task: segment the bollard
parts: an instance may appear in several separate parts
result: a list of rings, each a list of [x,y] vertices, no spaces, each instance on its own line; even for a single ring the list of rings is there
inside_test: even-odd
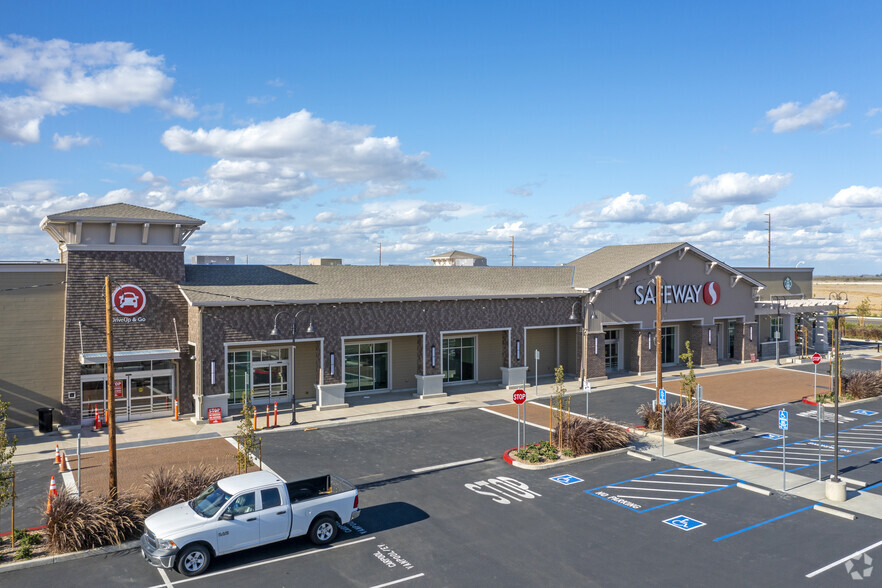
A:
[[[265,428],[269,428],[269,407],[267,404],[266,408],[265,417]]]
[[[253,430],[258,430],[257,415],[257,411],[256,407],[253,407]]]
[[[174,399],[174,420],[177,421],[179,420],[179,404],[178,399]]]
[[[274,401],[274,409],[273,414],[274,412],[273,423],[273,428],[277,428],[278,405],[277,401]]]

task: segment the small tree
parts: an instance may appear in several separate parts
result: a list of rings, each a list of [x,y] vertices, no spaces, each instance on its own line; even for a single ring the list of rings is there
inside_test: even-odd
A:
[[[869,298],[865,297],[857,307],[855,311],[858,318],[858,322],[860,326],[865,326],[865,322],[866,318],[870,313],[871,308],[871,304]]]
[[[691,403],[697,385],[697,381],[694,370],[694,353],[691,347],[690,340],[685,342],[686,351],[678,356],[680,361],[685,362],[688,369],[688,374],[680,374],[681,378],[680,389],[681,391],[680,400],[681,405],[685,395]]]
[[[12,491],[12,481],[14,473],[14,465],[12,461],[16,449],[17,441],[16,435],[10,440],[6,433],[9,403],[0,400],[0,509],[7,505],[13,498]]]
[[[257,440],[253,425],[253,420],[255,408],[251,402],[253,395],[253,389],[250,393],[246,391],[243,398],[242,419],[238,425],[237,429],[238,433],[237,438],[238,442],[237,467],[240,472],[247,472],[248,466],[253,464],[250,458],[257,446]]]
[[[564,367],[560,365],[554,369],[555,381],[553,389],[552,402],[552,411],[555,417],[557,429],[563,431],[562,423],[564,423],[565,419],[563,407],[566,391],[566,387],[563,382],[564,378]],[[563,450],[563,435],[559,435],[558,441],[559,443],[559,449]],[[554,410],[555,403],[557,407],[556,413]],[[556,428],[553,426],[552,431]]]

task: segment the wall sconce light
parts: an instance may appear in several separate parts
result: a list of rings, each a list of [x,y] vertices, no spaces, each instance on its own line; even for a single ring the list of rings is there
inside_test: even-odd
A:
[[[595,355],[598,355],[598,337],[595,337],[594,342],[594,351]]]
[[[516,340],[516,359],[519,361],[521,359],[520,340]]]
[[[436,349],[435,345],[432,345],[431,350],[431,366],[434,368],[436,365]]]
[[[709,346],[712,342],[712,330],[709,328],[707,332],[708,332],[708,344]]]
[[[650,334],[648,338],[648,348],[651,352],[652,348],[652,344],[653,340],[654,339],[653,334]]]
[[[215,385],[215,379],[216,381],[215,375],[216,371],[215,364],[216,366],[215,361],[211,361],[210,364],[210,381],[211,385]]]
[[[750,326],[749,329],[749,341],[753,342],[753,326]]]
[[[333,376],[335,373],[335,352],[330,352],[330,374]]]

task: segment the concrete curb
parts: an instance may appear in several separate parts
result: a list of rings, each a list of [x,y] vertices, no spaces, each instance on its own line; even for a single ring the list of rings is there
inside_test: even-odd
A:
[[[712,438],[723,437],[742,432],[749,428],[745,425],[738,425],[733,428],[711,433],[705,433],[700,436],[703,438]],[[661,438],[660,432],[653,430],[652,431],[641,428],[628,429],[641,437],[646,437]],[[672,438],[665,435],[665,444],[677,444],[696,440],[696,434],[684,437]]]
[[[551,462],[539,464],[526,464],[513,460],[509,457],[509,453],[515,448],[506,451],[503,457],[504,461],[518,468],[530,470],[544,470],[563,465],[573,464],[600,458],[610,455],[625,453],[633,449],[629,446],[621,448],[587,455],[574,458],[563,458],[559,460]]]
[[[127,542],[120,545],[100,547],[84,551],[55,555],[46,556],[23,561],[4,564],[0,564],[0,573],[8,572],[42,566],[67,561],[81,559],[93,556],[109,554],[136,549],[140,547],[140,542],[136,540]]]

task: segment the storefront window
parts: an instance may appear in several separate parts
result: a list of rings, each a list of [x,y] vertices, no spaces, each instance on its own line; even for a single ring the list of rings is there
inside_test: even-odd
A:
[[[228,352],[227,370],[227,386],[230,404],[238,404],[243,403],[246,393],[253,391],[253,399],[274,399],[288,395],[289,348],[262,348],[242,351],[238,350]]]
[[[344,362],[346,393],[373,390],[383,390],[389,388],[388,373],[388,343],[372,343],[350,344],[345,346],[345,358]]]
[[[661,328],[662,342],[661,348],[662,354],[662,365],[674,365],[678,363],[677,342],[677,329],[675,325]]]
[[[475,337],[463,337],[444,339],[442,343],[442,358],[443,382],[471,381],[475,380]]]

